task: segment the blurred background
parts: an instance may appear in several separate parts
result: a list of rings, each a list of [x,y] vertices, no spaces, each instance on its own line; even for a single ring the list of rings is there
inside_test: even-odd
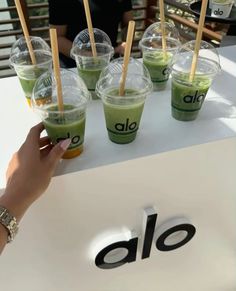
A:
[[[0,0],[0,78],[12,76],[16,74],[9,66],[9,55],[10,49],[15,40],[22,35],[22,32],[18,16],[15,7],[14,0]],[[192,0],[164,0],[165,4],[165,10],[166,20],[175,24],[179,31],[182,42],[188,41],[195,38],[197,29],[198,17],[194,15],[189,6],[189,4],[193,2]],[[48,1],[46,0],[21,0],[22,5],[30,34],[33,35],[42,37],[49,42]],[[133,12],[136,23],[136,28],[135,37],[132,50],[132,55],[137,58],[141,56],[140,52],[138,48],[138,43],[145,29],[154,22],[159,21],[159,14],[158,1],[154,0],[133,0]],[[222,40],[227,33],[229,26],[229,24],[215,22],[213,21],[206,21],[203,34],[203,38],[216,46],[216,47],[222,45]]]

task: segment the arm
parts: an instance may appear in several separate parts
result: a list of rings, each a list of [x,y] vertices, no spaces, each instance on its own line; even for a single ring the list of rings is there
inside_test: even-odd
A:
[[[58,40],[59,52],[68,57],[70,57],[70,50],[72,46],[72,42],[71,41],[67,39],[66,35],[67,35],[68,24],[70,23],[70,17],[71,11],[73,8],[73,1],[67,1],[65,4],[64,1],[52,0],[48,0],[49,8],[48,12],[49,14],[49,23],[51,28],[55,28],[57,31]]]
[[[68,39],[66,38],[67,26],[68,25],[50,25],[51,28],[55,28],[57,30],[58,42],[59,52],[63,54],[68,57],[70,57],[70,51],[72,47],[72,42]]]
[[[133,20],[133,14],[132,10],[130,11],[128,11],[123,14],[122,23],[121,21],[122,37],[122,41],[125,41],[126,40],[127,32],[129,21]]]
[[[121,54],[122,55],[124,54],[126,37],[127,33],[128,25],[130,20],[133,20],[133,14],[132,10],[130,11],[128,11],[124,12],[122,19],[121,26],[122,32],[121,30],[122,43],[115,48],[115,53]]]
[[[7,181],[5,192],[0,198],[0,205],[8,209],[11,215],[13,215],[16,219],[19,222],[27,210],[34,201],[38,199],[48,186],[57,164],[68,147],[70,143],[70,140],[65,140],[59,143],[54,147],[52,146],[48,137],[40,138],[40,134],[44,129],[42,122],[31,129],[24,143],[18,151],[14,155],[10,161],[6,175]],[[0,255],[7,242],[8,232],[6,228],[0,223]]]

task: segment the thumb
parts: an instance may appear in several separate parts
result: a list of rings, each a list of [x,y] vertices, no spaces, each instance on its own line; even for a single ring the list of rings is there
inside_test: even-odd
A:
[[[48,156],[49,162],[52,168],[54,169],[56,166],[69,146],[71,142],[71,139],[66,139],[61,141],[53,147]]]

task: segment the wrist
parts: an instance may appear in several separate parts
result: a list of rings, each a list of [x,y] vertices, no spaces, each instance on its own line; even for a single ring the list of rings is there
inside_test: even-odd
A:
[[[16,217],[17,221],[19,221],[32,203],[23,195],[21,194],[20,190],[16,192],[8,188],[7,187],[4,193],[0,198],[0,205],[3,206],[9,210],[14,217]]]
[[[18,223],[16,217],[14,217],[10,211],[5,207],[0,205],[0,222],[2,226],[4,226],[8,233],[7,242],[9,242],[13,241],[18,231]]]

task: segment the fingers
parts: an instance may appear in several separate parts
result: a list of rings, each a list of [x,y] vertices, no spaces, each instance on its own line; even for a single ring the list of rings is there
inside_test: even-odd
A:
[[[26,139],[26,142],[30,142],[31,144],[34,143],[34,144],[39,142],[38,141],[40,137],[41,132],[44,130],[44,126],[42,122],[38,124],[31,128]]]
[[[44,148],[40,150],[40,158],[42,159],[48,156],[53,147],[53,145],[52,144],[48,144],[48,145],[44,147]]]
[[[48,136],[47,136],[40,138],[39,143],[40,148],[46,147],[45,146],[50,144],[51,142]]]
[[[54,170],[57,164],[60,160],[65,152],[69,146],[71,142],[71,139],[66,139],[55,145],[52,149],[49,155],[48,154],[48,159],[49,163],[52,168],[52,170]]]

